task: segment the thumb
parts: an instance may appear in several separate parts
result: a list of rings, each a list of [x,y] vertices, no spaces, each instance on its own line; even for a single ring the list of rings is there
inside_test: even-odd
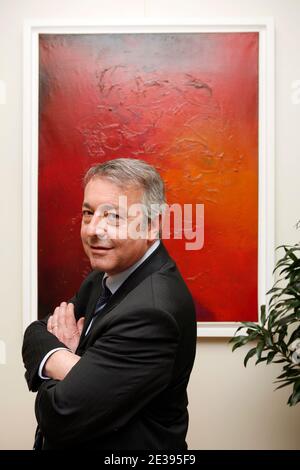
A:
[[[81,317],[77,322],[77,328],[80,334],[82,333],[84,322],[84,317]]]

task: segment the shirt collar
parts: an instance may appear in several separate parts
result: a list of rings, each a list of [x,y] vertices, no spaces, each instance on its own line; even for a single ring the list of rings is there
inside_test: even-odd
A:
[[[107,279],[106,284],[110,291],[114,294],[128,277],[134,271],[157,249],[160,243],[160,240],[156,240],[148,249],[142,257],[134,264],[125,270],[119,273],[110,276],[106,273],[103,275],[102,283],[106,277]]]

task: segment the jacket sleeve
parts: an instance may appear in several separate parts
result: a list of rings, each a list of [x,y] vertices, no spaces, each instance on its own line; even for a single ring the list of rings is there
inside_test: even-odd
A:
[[[147,309],[137,311],[113,320],[103,335],[90,347],[62,381],[49,380],[44,382],[39,389],[35,406],[37,420],[44,435],[54,444],[72,446],[89,440],[92,432],[93,438],[98,438],[122,427],[151,400],[168,386],[172,372],[179,338],[178,328],[174,319],[167,312],[155,309]]]
[[[47,331],[47,322],[50,315],[41,320],[36,321],[29,325],[25,332],[22,349],[23,361],[26,369],[25,376],[29,390],[34,392],[38,390],[43,381],[38,374],[39,367],[43,359],[48,352],[54,349],[62,347],[65,348],[66,346],[56,338],[56,336]],[[67,303],[74,303],[75,316],[77,320],[86,314],[87,303],[91,293],[98,281],[99,274],[93,270],[85,279],[81,285],[79,291]]]
[[[47,331],[47,322],[50,315],[41,320],[31,323],[27,328],[24,335],[22,350],[22,355],[25,368],[26,369],[25,376],[29,390],[36,392],[43,381],[40,377],[38,373],[41,362],[48,352],[57,348],[67,348],[64,344],[58,340],[55,335]],[[76,304],[76,295],[68,301]]]

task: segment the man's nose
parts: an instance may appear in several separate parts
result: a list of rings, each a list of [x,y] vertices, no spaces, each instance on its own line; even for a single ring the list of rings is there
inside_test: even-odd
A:
[[[94,213],[93,217],[88,226],[87,232],[88,236],[92,237],[95,236],[100,236],[106,233],[107,229],[107,225],[104,217],[102,217]]]

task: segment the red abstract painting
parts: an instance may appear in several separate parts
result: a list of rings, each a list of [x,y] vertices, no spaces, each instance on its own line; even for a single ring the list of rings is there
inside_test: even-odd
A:
[[[163,242],[176,262],[194,297],[199,321],[212,322],[257,321],[258,245],[258,33],[233,33],[53,34],[41,34],[39,41],[39,124],[38,290],[39,318],[50,312],[55,306],[73,295],[90,269],[81,246],[80,231],[83,175],[91,165],[114,158],[130,157],[143,159],[157,167],[166,184],[168,204],[205,204],[204,248],[193,251],[185,250],[186,239],[171,239]]]

